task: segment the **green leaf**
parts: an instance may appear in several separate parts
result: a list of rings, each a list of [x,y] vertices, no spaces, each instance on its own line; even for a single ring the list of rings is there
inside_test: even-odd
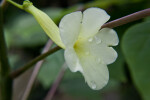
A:
[[[143,20],[146,21],[150,21],[150,15],[149,17],[147,17]]]
[[[44,87],[45,88],[49,88],[50,86],[56,78],[61,68],[64,63],[63,50],[61,50],[56,53],[46,58],[45,62],[44,62],[40,71],[38,75],[38,79],[42,84]]]
[[[71,96],[77,100],[80,98],[80,99],[85,100],[101,100],[100,97],[101,99],[100,93],[99,91],[95,91],[91,89],[90,88],[85,82],[84,78],[82,77],[80,78],[64,79],[60,85],[59,87],[60,91],[66,94]],[[76,74],[78,73],[73,73]]]
[[[71,80],[71,78],[69,79],[64,78],[59,87],[59,89],[61,92],[66,94],[77,100],[80,98],[80,99],[85,100],[100,100],[106,96],[104,95],[111,92],[109,91],[119,91],[120,87],[119,82],[114,80],[109,80],[108,84],[102,89],[97,91],[93,90],[89,87],[85,81],[83,75],[82,77],[81,73],[77,72],[78,73],[71,73],[74,74],[80,74],[81,77],[74,77],[73,79],[73,76]]]
[[[128,29],[123,37],[122,44],[122,48],[131,73],[131,76],[136,87],[140,93],[143,99],[146,100],[150,100],[150,77],[149,79],[150,73],[150,22],[143,22],[145,23],[138,24]]]
[[[10,26],[12,27],[6,27],[6,30],[4,30],[8,33],[6,33],[7,35],[7,41],[10,46],[25,47],[29,47],[45,44],[48,38],[40,27],[37,23],[32,16],[26,15],[21,15],[23,16],[19,16],[15,21],[14,19],[14,23]]]
[[[123,55],[120,49],[120,44],[119,47],[116,48],[117,54],[118,52],[118,57],[115,62],[109,65],[108,66],[110,75],[110,79],[111,78],[115,80],[121,81],[122,82],[126,82],[126,78],[124,70],[124,61],[125,63]],[[116,73],[117,71],[117,75]]]

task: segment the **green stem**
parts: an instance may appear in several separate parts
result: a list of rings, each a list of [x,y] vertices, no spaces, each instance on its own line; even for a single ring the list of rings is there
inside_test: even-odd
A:
[[[52,54],[61,49],[60,47],[56,47],[52,49],[45,53],[41,55],[40,55],[34,59],[30,61],[30,62],[23,66],[18,69],[10,74],[11,79],[12,78],[15,78],[27,70],[39,61],[48,56]]]
[[[23,9],[23,6],[11,0],[5,0],[8,2],[17,7],[21,9]]]
[[[7,49],[4,36],[3,27],[3,16],[2,7],[0,7],[0,65],[1,63],[0,68],[0,87],[1,91],[0,94],[1,92],[0,100],[11,100],[12,92],[12,80],[9,76],[10,72],[10,67],[8,59],[7,50]]]

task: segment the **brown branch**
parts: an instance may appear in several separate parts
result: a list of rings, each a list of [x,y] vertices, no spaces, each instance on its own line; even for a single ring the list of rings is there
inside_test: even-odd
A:
[[[112,28],[126,24],[130,22],[131,22],[141,19],[145,17],[150,16],[150,8],[144,10],[142,10],[129,15],[123,17],[112,21],[105,24],[100,28],[103,28],[105,27]]]
[[[30,93],[33,86],[34,82],[35,81],[41,67],[44,61],[44,59],[36,63],[35,67],[30,78],[25,90],[23,95],[22,100],[27,100],[28,97]],[[42,54],[48,51],[52,45],[52,43],[53,43],[50,39],[45,46],[42,52]]]
[[[52,100],[53,97],[56,91],[56,90],[60,83],[64,75],[66,68],[66,63],[64,63],[55,81],[52,86],[52,87],[49,91],[45,99],[43,100]]]

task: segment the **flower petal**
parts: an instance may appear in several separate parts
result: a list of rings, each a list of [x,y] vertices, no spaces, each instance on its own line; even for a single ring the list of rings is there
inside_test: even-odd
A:
[[[110,16],[102,9],[98,8],[90,8],[86,10],[83,12],[82,29],[81,27],[80,39],[81,38],[85,38],[90,37],[96,34],[99,30],[102,25],[109,20]]]
[[[95,56],[88,55],[84,52],[85,53],[81,52],[81,55],[78,51],[77,53],[78,53],[77,55],[74,49],[75,48],[67,48],[65,51],[65,59],[68,66],[72,72],[80,71],[83,75],[84,76],[86,81],[91,88],[95,90],[98,90],[102,88],[107,84],[109,77],[109,75],[108,70],[106,65],[96,61],[98,61]]]
[[[65,50],[64,57],[65,55],[65,60],[68,66],[72,72],[77,72],[78,71],[82,72],[82,70],[83,70],[81,66],[78,58],[74,49],[75,48],[66,48]]]
[[[76,50],[78,57],[80,61],[81,67],[82,65],[83,70],[82,74],[84,75],[86,81],[91,88],[95,90],[98,90],[102,88],[107,84],[109,77],[108,69],[107,68],[106,64],[104,64],[99,60],[98,55],[92,55],[91,52],[87,52],[88,50],[82,48],[78,49],[76,47]]]
[[[83,70],[82,74],[84,75],[85,79],[90,87],[93,89],[97,90],[100,89],[106,85],[108,81],[109,77],[109,75],[108,70],[106,65],[111,63],[115,61],[117,57],[117,53],[116,52],[112,47],[108,47],[104,42],[97,39],[99,38],[95,37],[93,38],[88,40],[78,41],[78,43],[74,45],[76,53],[77,54],[81,65]]]
[[[102,40],[95,36],[95,37],[87,39],[89,40],[77,41],[79,42],[75,44],[75,49],[78,55],[89,54],[89,55],[97,57],[96,59],[99,59],[101,63],[106,64],[110,64],[112,63],[116,60],[117,56],[117,52],[111,47],[107,47],[109,46],[105,44]]]
[[[100,41],[104,41],[102,42],[109,46],[114,46],[118,45],[119,41],[119,39],[116,32],[112,29],[108,28],[105,28],[101,29],[98,33],[97,35],[96,33],[96,37],[100,39],[102,40]]]
[[[85,78],[85,80],[92,89],[97,90],[98,90],[104,87],[108,82],[109,78],[109,74],[108,69],[106,65],[99,62],[98,63],[96,59],[95,61],[95,57],[91,56],[88,57],[82,56],[79,57],[83,70],[83,74]]]
[[[78,37],[80,30],[82,17],[82,13],[80,11],[76,11],[78,12],[75,12],[65,15],[60,22],[59,26],[61,38],[63,42],[65,45],[66,46],[73,46],[75,42],[78,38]]]

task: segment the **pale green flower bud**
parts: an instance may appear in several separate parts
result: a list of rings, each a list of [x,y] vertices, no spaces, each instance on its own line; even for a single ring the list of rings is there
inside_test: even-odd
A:
[[[9,2],[21,9],[22,9],[33,15],[37,21],[49,37],[59,46],[63,48],[65,48],[65,47],[61,40],[60,36],[59,29],[56,24],[52,21],[50,17],[42,11],[38,9],[34,6],[33,6],[32,2],[31,2],[27,0],[23,2],[23,5],[20,5],[10,0],[6,0]]]
[[[33,15],[38,22],[49,37],[59,46],[63,48],[65,48],[65,47],[61,40],[59,32],[59,29],[56,24],[52,21],[50,17],[42,11],[38,9],[34,6],[33,5],[30,1],[24,1],[23,6],[24,10],[28,12]]]

